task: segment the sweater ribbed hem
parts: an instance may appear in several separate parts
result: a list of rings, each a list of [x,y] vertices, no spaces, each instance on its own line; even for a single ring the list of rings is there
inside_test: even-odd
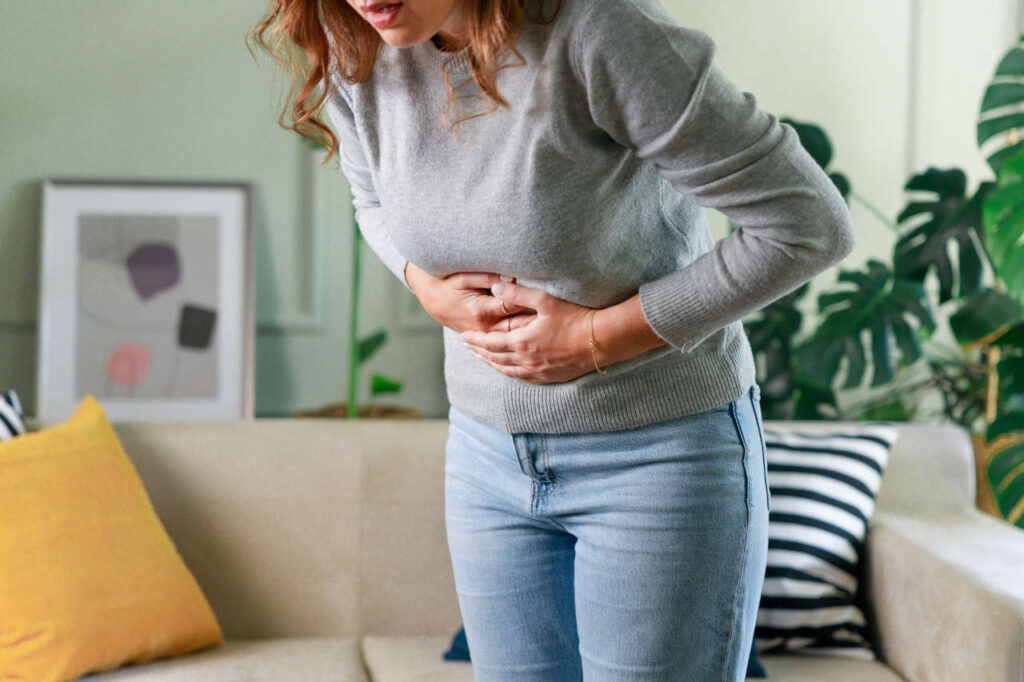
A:
[[[675,348],[662,347],[611,366],[608,376],[593,372],[568,382],[549,384],[534,384],[505,376],[474,357],[475,353],[463,345],[457,333],[445,327],[445,377],[449,402],[470,417],[509,433],[527,432],[540,433],[601,432],[634,428],[718,407],[744,395],[756,379],[756,368],[752,351],[741,322],[736,322],[719,331],[707,344],[721,346],[703,354],[684,353]]]
[[[456,51],[445,51],[438,48],[431,37],[422,43],[427,62],[451,73],[469,73],[469,55],[471,43]]]

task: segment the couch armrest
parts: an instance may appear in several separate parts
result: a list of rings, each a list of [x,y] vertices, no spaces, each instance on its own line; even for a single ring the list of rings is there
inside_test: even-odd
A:
[[[943,514],[913,515],[879,513],[872,518],[865,546],[864,584],[867,591],[865,604],[880,658],[911,682],[983,680],[990,682],[1021,682],[1024,678],[1024,531],[976,510]]]

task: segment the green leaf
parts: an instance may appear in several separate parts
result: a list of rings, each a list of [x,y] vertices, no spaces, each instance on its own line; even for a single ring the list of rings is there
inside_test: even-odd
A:
[[[972,343],[1003,328],[1009,328],[1021,321],[1022,317],[1021,303],[1007,294],[990,289],[986,289],[964,299],[961,306],[949,319],[950,327],[958,343],[962,346]]]
[[[795,129],[801,144],[818,164],[824,169],[829,165],[833,155],[833,148],[827,135],[821,127],[813,124],[799,122],[785,116],[779,122],[789,124]]]
[[[383,393],[396,393],[402,390],[403,384],[396,380],[392,379],[380,374],[373,374],[371,378],[372,382],[371,391],[372,395],[377,395]]]
[[[897,278],[923,282],[930,271],[935,270],[940,286],[939,303],[980,290],[982,286],[983,262],[988,257],[976,243],[984,240],[982,225],[982,208],[985,198],[994,188],[994,183],[983,183],[972,198],[965,196],[966,176],[960,169],[941,170],[932,167],[922,174],[914,175],[906,184],[904,189],[931,192],[937,196],[933,201],[910,201],[897,217],[897,222],[904,225],[913,217],[924,214],[931,217],[911,228],[903,230],[894,247],[893,268]],[[954,266],[950,259],[948,248],[950,243],[955,244],[958,262],[958,290],[954,293]]]
[[[839,191],[844,200],[848,200],[848,196],[851,190],[851,184],[847,177],[840,173],[829,173],[828,176]]]
[[[998,416],[988,427],[985,434],[986,441],[990,442],[1000,435],[1009,434],[1019,431],[1024,431],[1024,411],[1012,411]]]
[[[989,165],[998,173],[1002,165],[1009,159],[1024,152],[1024,114],[1020,110],[1024,103],[1024,73],[1024,35],[1020,42],[1006,53],[998,65],[991,83],[987,88],[982,101],[977,126],[977,145],[986,153]],[[1011,128],[1017,131],[1017,142],[1011,145]]]
[[[764,354],[766,365],[766,374],[773,377],[782,372],[788,372],[792,353],[791,341],[799,332],[803,321],[803,317],[796,304],[809,290],[810,282],[805,282],[801,286],[760,309],[757,317],[744,324],[752,350],[756,354]]]
[[[1019,409],[1024,411],[1024,357],[1017,355],[1003,358],[996,364],[996,370],[999,377],[999,389],[1000,405],[1002,409],[1008,412],[1012,412]]]
[[[891,381],[895,374],[892,357],[892,346],[899,349],[902,366],[908,366],[922,356],[919,338],[927,338],[936,327],[924,288],[920,283],[906,280],[894,279],[885,263],[870,259],[866,271],[841,270],[837,280],[854,284],[852,289],[826,293],[819,296],[819,311],[824,317],[814,334],[798,348],[795,357],[801,380],[823,390],[830,390],[843,357],[848,359],[845,389],[860,386],[867,366],[864,336],[868,337],[871,351],[872,387]],[[915,319],[916,326],[910,324]]]
[[[985,201],[982,212],[983,231],[995,273],[1018,298],[1024,300],[1024,236],[1024,152],[1005,161],[998,175],[998,188],[991,192]]]
[[[986,476],[992,489],[998,510],[1009,522],[1024,529],[1024,514],[1020,514],[1011,519],[1011,515],[1024,498],[1024,441],[1019,441],[993,453],[986,466]]]
[[[1024,321],[1014,325],[991,344],[993,346],[998,346],[1007,350],[1017,350],[1024,349]]]
[[[383,330],[379,330],[373,334],[359,341],[357,363],[363,363],[371,357],[383,346],[387,339],[387,333]]]
[[[859,421],[888,421],[905,422],[910,420],[910,418],[901,402],[897,400],[875,405],[863,411],[859,417]]]
[[[800,330],[803,317],[796,304],[810,289],[810,282],[806,282],[794,290],[776,299],[744,321],[744,327],[754,354],[759,358],[758,366],[763,369],[761,408],[766,419],[785,419],[790,417],[790,409],[798,390],[793,369],[793,340]]]
[[[838,407],[835,395],[830,389],[808,384],[798,382],[792,420],[818,420],[827,419],[834,420],[838,414]]]

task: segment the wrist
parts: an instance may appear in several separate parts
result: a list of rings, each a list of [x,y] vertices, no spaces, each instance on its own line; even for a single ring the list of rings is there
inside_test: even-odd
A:
[[[602,371],[618,360],[611,347],[612,337],[605,328],[603,314],[607,314],[607,309],[595,309],[584,316],[585,334],[586,341],[584,345],[594,367],[595,371]]]
[[[600,368],[628,359],[646,351],[667,344],[664,340],[657,336],[644,317],[640,307],[638,294],[620,303],[591,313],[587,317],[593,316],[593,337],[597,343],[594,352]],[[589,339],[591,320],[587,320],[587,333]]]

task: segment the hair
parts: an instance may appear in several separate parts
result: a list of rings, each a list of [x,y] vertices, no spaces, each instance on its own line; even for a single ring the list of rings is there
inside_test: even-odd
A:
[[[336,135],[319,117],[318,112],[328,95],[328,83],[331,74],[337,73],[350,84],[363,82],[371,76],[383,40],[374,28],[344,0],[269,0],[268,9],[259,22],[248,30],[245,36],[247,48],[250,37],[279,64],[289,69],[291,79],[288,95],[289,102],[281,111],[277,124],[326,149],[328,153],[321,166],[335,156],[338,145]],[[482,92],[472,95],[456,96],[447,71],[442,69],[447,98],[442,114],[451,134],[455,136],[455,126],[468,119],[492,113],[500,106],[509,107],[508,101],[499,93],[495,84],[498,71],[509,66],[522,65],[526,62],[515,46],[522,29],[525,0],[476,0],[475,8],[468,20],[470,39],[468,57],[471,76]],[[449,112],[459,99],[486,98],[488,110],[448,122]],[[499,58],[509,49],[519,57],[519,64],[498,64]],[[533,18],[538,23],[551,23],[557,18],[563,0],[557,0],[558,4],[551,19]]]

